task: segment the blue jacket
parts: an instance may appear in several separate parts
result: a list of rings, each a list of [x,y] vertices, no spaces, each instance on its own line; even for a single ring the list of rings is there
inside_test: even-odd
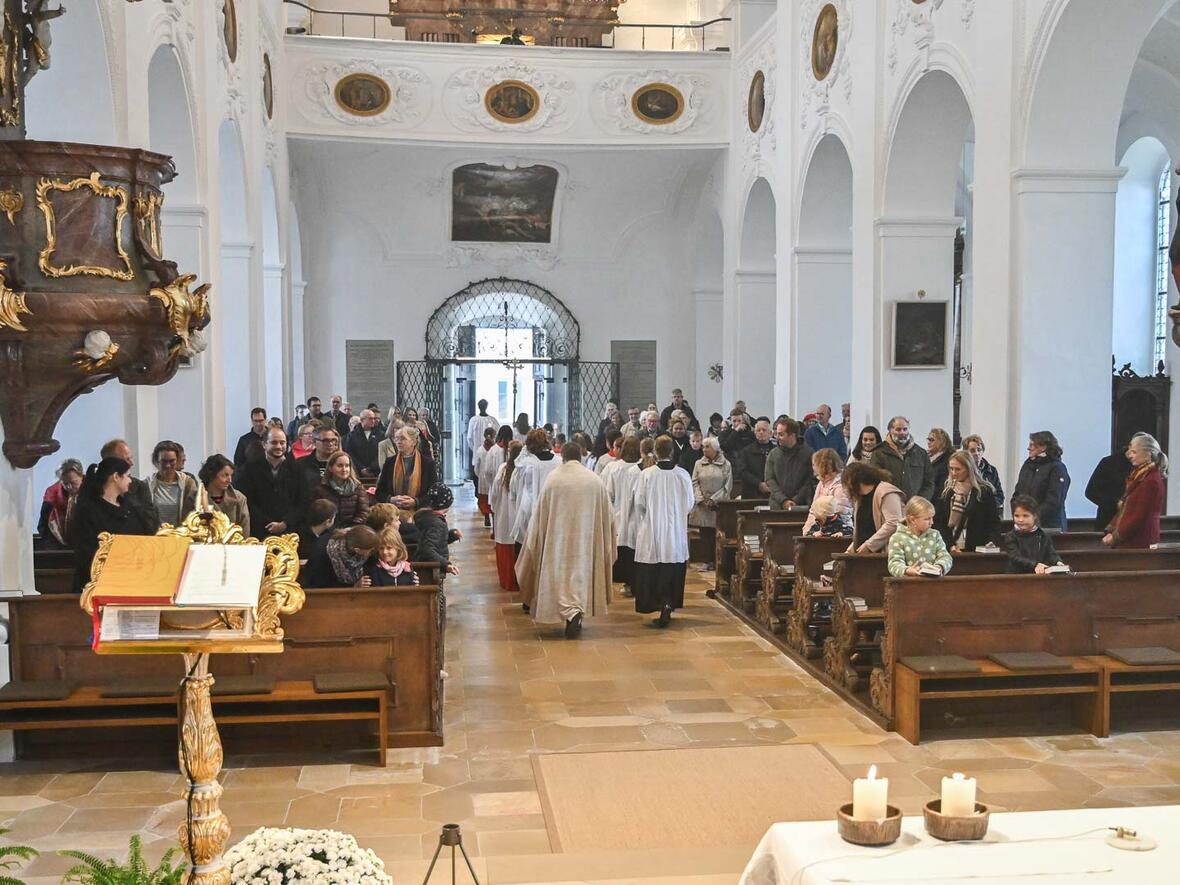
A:
[[[1021,467],[1016,485],[1013,491],[1013,497],[1024,494],[1030,495],[1037,500],[1040,508],[1039,523],[1041,528],[1067,531],[1066,500],[1070,486],[1070,477],[1062,460],[1040,457],[1027,459]]]
[[[807,429],[804,436],[805,443],[815,452],[825,448],[830,448],[835,450],[842,460],[847,460],[848,454],[847,444],[844,438],[841,425],[831,424],[825,434],[818,422]]]

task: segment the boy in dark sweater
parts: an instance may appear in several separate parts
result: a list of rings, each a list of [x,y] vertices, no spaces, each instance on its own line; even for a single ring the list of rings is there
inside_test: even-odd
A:
[[[1063,565],[1049,535],[1038,526],[1039,503],[1029,495],[1017,495],[1012,500],[1014,529],[1003,536],[1005,546],[1009,561],[1008,573],[1029,573],[1044,574],[1050,566]]]
[[[423,506],[414,513],[414,523],[419,531],[418,545],[415,554],[415,560],[419,562],[439,561],[443,574],[458,574],[457,567],[449,561],[449,544],[461,540],[461,532],[456,529],[448,529],[446,514],[453,502],[453,494],[447,486],[441,483],[436,483],[427,490],[420,500]]]

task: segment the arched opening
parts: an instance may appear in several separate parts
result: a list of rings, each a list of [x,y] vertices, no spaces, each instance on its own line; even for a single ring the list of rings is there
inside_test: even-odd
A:
[[[742,220],[739,251],[739,261],[735,282],[736,371],[734,375],[735,397],[745,400],[753,415],[768,414],[774,409],[776,348],[776,200],[768,182],[760,177],[753,185],[748,195]]]
[[[251,267],[254,244],[250,238],[247,217],[247,185],[240,134],[233,120],[224,120],[219,129],[220,262],[221,272],[221,296],[215,298],[213,350],[221,370],[220,375],[227,383],[215,386],[223,398],[219,417],[223,423],[216,437],[219,445],[231,450],[233,441],[249,419],[250,409],[254,406],[255,382],[258,378],[253,362],[265,358],[252,347],[251,324]]]
[[[795,411],[806,414],[822,403],[828,403],[838,416],[841,404],[850,400],[852,372],[852,247],[853,171],[845,144],[831,133],[819,140],[804,178],[795,252],[794,389],[793,400]]]
[[[285,265],[280,243],[278,204],[272,169],[268,167],[263,175],[261,185],[263,286],[262,299],[262,342],[264,357],[265,400],[259,404],[266,408],[269,415],[285,415],[283,397],[283,381],[285,354],[283,329],[289,322],[289,311],[284,295]]]
[[[972,228],[965,196],[973,176],[973,117],[967,98],[954,76],[936,69],[920,77],[905,98],[891,142],[884,186],[883,215],[878,224],[880,258],[879,361],[873,368],[880,380],[875,412],[883,421],[890,415],[905,411],[919,440],[931,427],[942,427],[954,436],[958,429],[956,350],[970,334],[973,306],[965,299],[964,276],[968,273]]]

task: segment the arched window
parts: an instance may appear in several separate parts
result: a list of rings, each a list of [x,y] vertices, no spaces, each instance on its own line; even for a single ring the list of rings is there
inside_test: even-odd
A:
[[[1169,246],[1171,238],[1171,164],[1163,172],[1159,182],[1156,231],[1157,237],[1155,287],[1153,369],[1157,369],[1162,365],[1166,366],[1167,339],[1169,334],[1168,310],[1170,273]]]

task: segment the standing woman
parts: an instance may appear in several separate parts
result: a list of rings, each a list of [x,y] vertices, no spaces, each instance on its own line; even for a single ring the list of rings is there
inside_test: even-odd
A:
[[[212,505],[213,509],[224,513],[232,523],[239,525],[246,537],[250,536],[249,510],[246,496],[233,488],[234,464],[222,454],[215,454],[207,458],[198,472],[198,479],[204,487],[207,501]],[[198,493],[198,505],[201,499]]]
[[[927,452],[931,465],[934,483],[934,493],[939,495],[946,485],[948,473],[948,457],[953,447],[950,436],[944,429],[935,427],[929,433],[927,439]]]
[[[904,517],[905,497],[901,490],[890,482],[891,475],[885,471],[868,464],[854,462],[846,467],[843,472],[844,487],[853,506],[853,540],[846,552],[853,553],[876,553],[884,551],[889,541]]]
[[[377,455],[378,473],[383,468],[386,461],[397,452],[395,437],[396,432],[404,426],[404,422],[400,416],[391,419],[386,429],[385,437],[378,444]]]
[[[851,460],[863,463],[870,463],[873,451],[882,443],[881,432],[875,426],[866,426],[860,432],[857,445],[853,448]]]
[[[948,478],[935,501],[935,514],[933,527],[941,533],[947,548],[953,552],[970,551],[990,543],[998,543],[1000,535],[1000,523],[996,505],[994,488],[983,478],[976,461],[968,452],[960,450],[949,455],[947,460]]]
[[[490,513],[494,513],[494,508],[491,502],[493,485],[497,474],[506,461],[508,453],[508,447],[512,441],[513,430],[511,425],[502,425],[498,428],[494,445],[486,451],[480,462],[478,477],[479,488],[485,492],[485,499]]]
[[[493,516],[493,536],[498,577],[501,589],[513,592],[520,590],[515,575],[516,554],[514,534],[515,514],[509,488],[517,459],[523,448],[523,443],[510,439],[513,429],[508,425],[503,425],[500,432],[507,431],[509,438],[504,462],[498,467],[495,475],[489,485],[489,501]]]
[[[1125,490],[1115,517],[1107,528],[1102,544],[1117,548],[1147,548],[1160,540],[1160,516],[1164,506],[1165,486],[1169,463],[1157,440],[1147,433],[1137,433],[1132,438],[1126,454],[1132,469],[1126,481]]]
[[[68,549],[67,529],[84,477],[84,469],[77,459],[71,458],[64,460],[56,472],[57,481],[49,486],[44,493],[38,526],[39,543],[47,549]]]
[[[68,539],[74,551],[75,566],[74,591],[80,594],[90,579],[91,566],[99,545],[98,535],[103,532],[114,534],[148,535],[153,533],[141,510],[125,504],[120,499],[130,489],[132,464],[120,458],[108,457],[89,467],[81,486],[68,531]]]
[[[623,441],[619,459],[611,462],[604,469],[601,477],[606,486],[611,506],[616,534],[616,557],[612,570],[612,581],[623,585],[623,595],[630,596],[633,577],[637,531],[637,516],[634,511],[635,501],[635,492],[641,473],[639,465],[640,457],[640,441],[632,435]]]
[[[1066,500],[1070,485],[1069,474],[1062,460],[1063,452],[1054,435],[1048,431],[1038,431],[1029,436],[1028,459],[1021,467],[1013,495],[1029,495],[1038,502],[1040,528],[1067,531]]]
[[[396,456],[388,458],[382,468],[376,487],[376,498],[379,503],[392,503],[403,510],[414,510],[418,505],[418,498],[437,481],[437,469],[434,460],[424,453],[419,443],[419,430],[408,424],[395,432],[394,441],[397,452]]]
[[[312,499],[324,499],[332,501],[337,507],[336,526],[341,529],[364,524],[367,519],[370,505],[368,493],[354,472],[350,455],[343,451],[337,451],[329,457],[323,478]]]
[[[721,452],[720,444],[715,437],[708,437],[701,442],[701,456],[692,467],[691,476],[694,504],[688,518],[688,524],[700,530],[702,541],[710,551],[714,549],[716,529],[717,507],[718,502],[731,499],[733,480],[732,467]],[[694,431],[694,436],[699,437],[699,432]]]

